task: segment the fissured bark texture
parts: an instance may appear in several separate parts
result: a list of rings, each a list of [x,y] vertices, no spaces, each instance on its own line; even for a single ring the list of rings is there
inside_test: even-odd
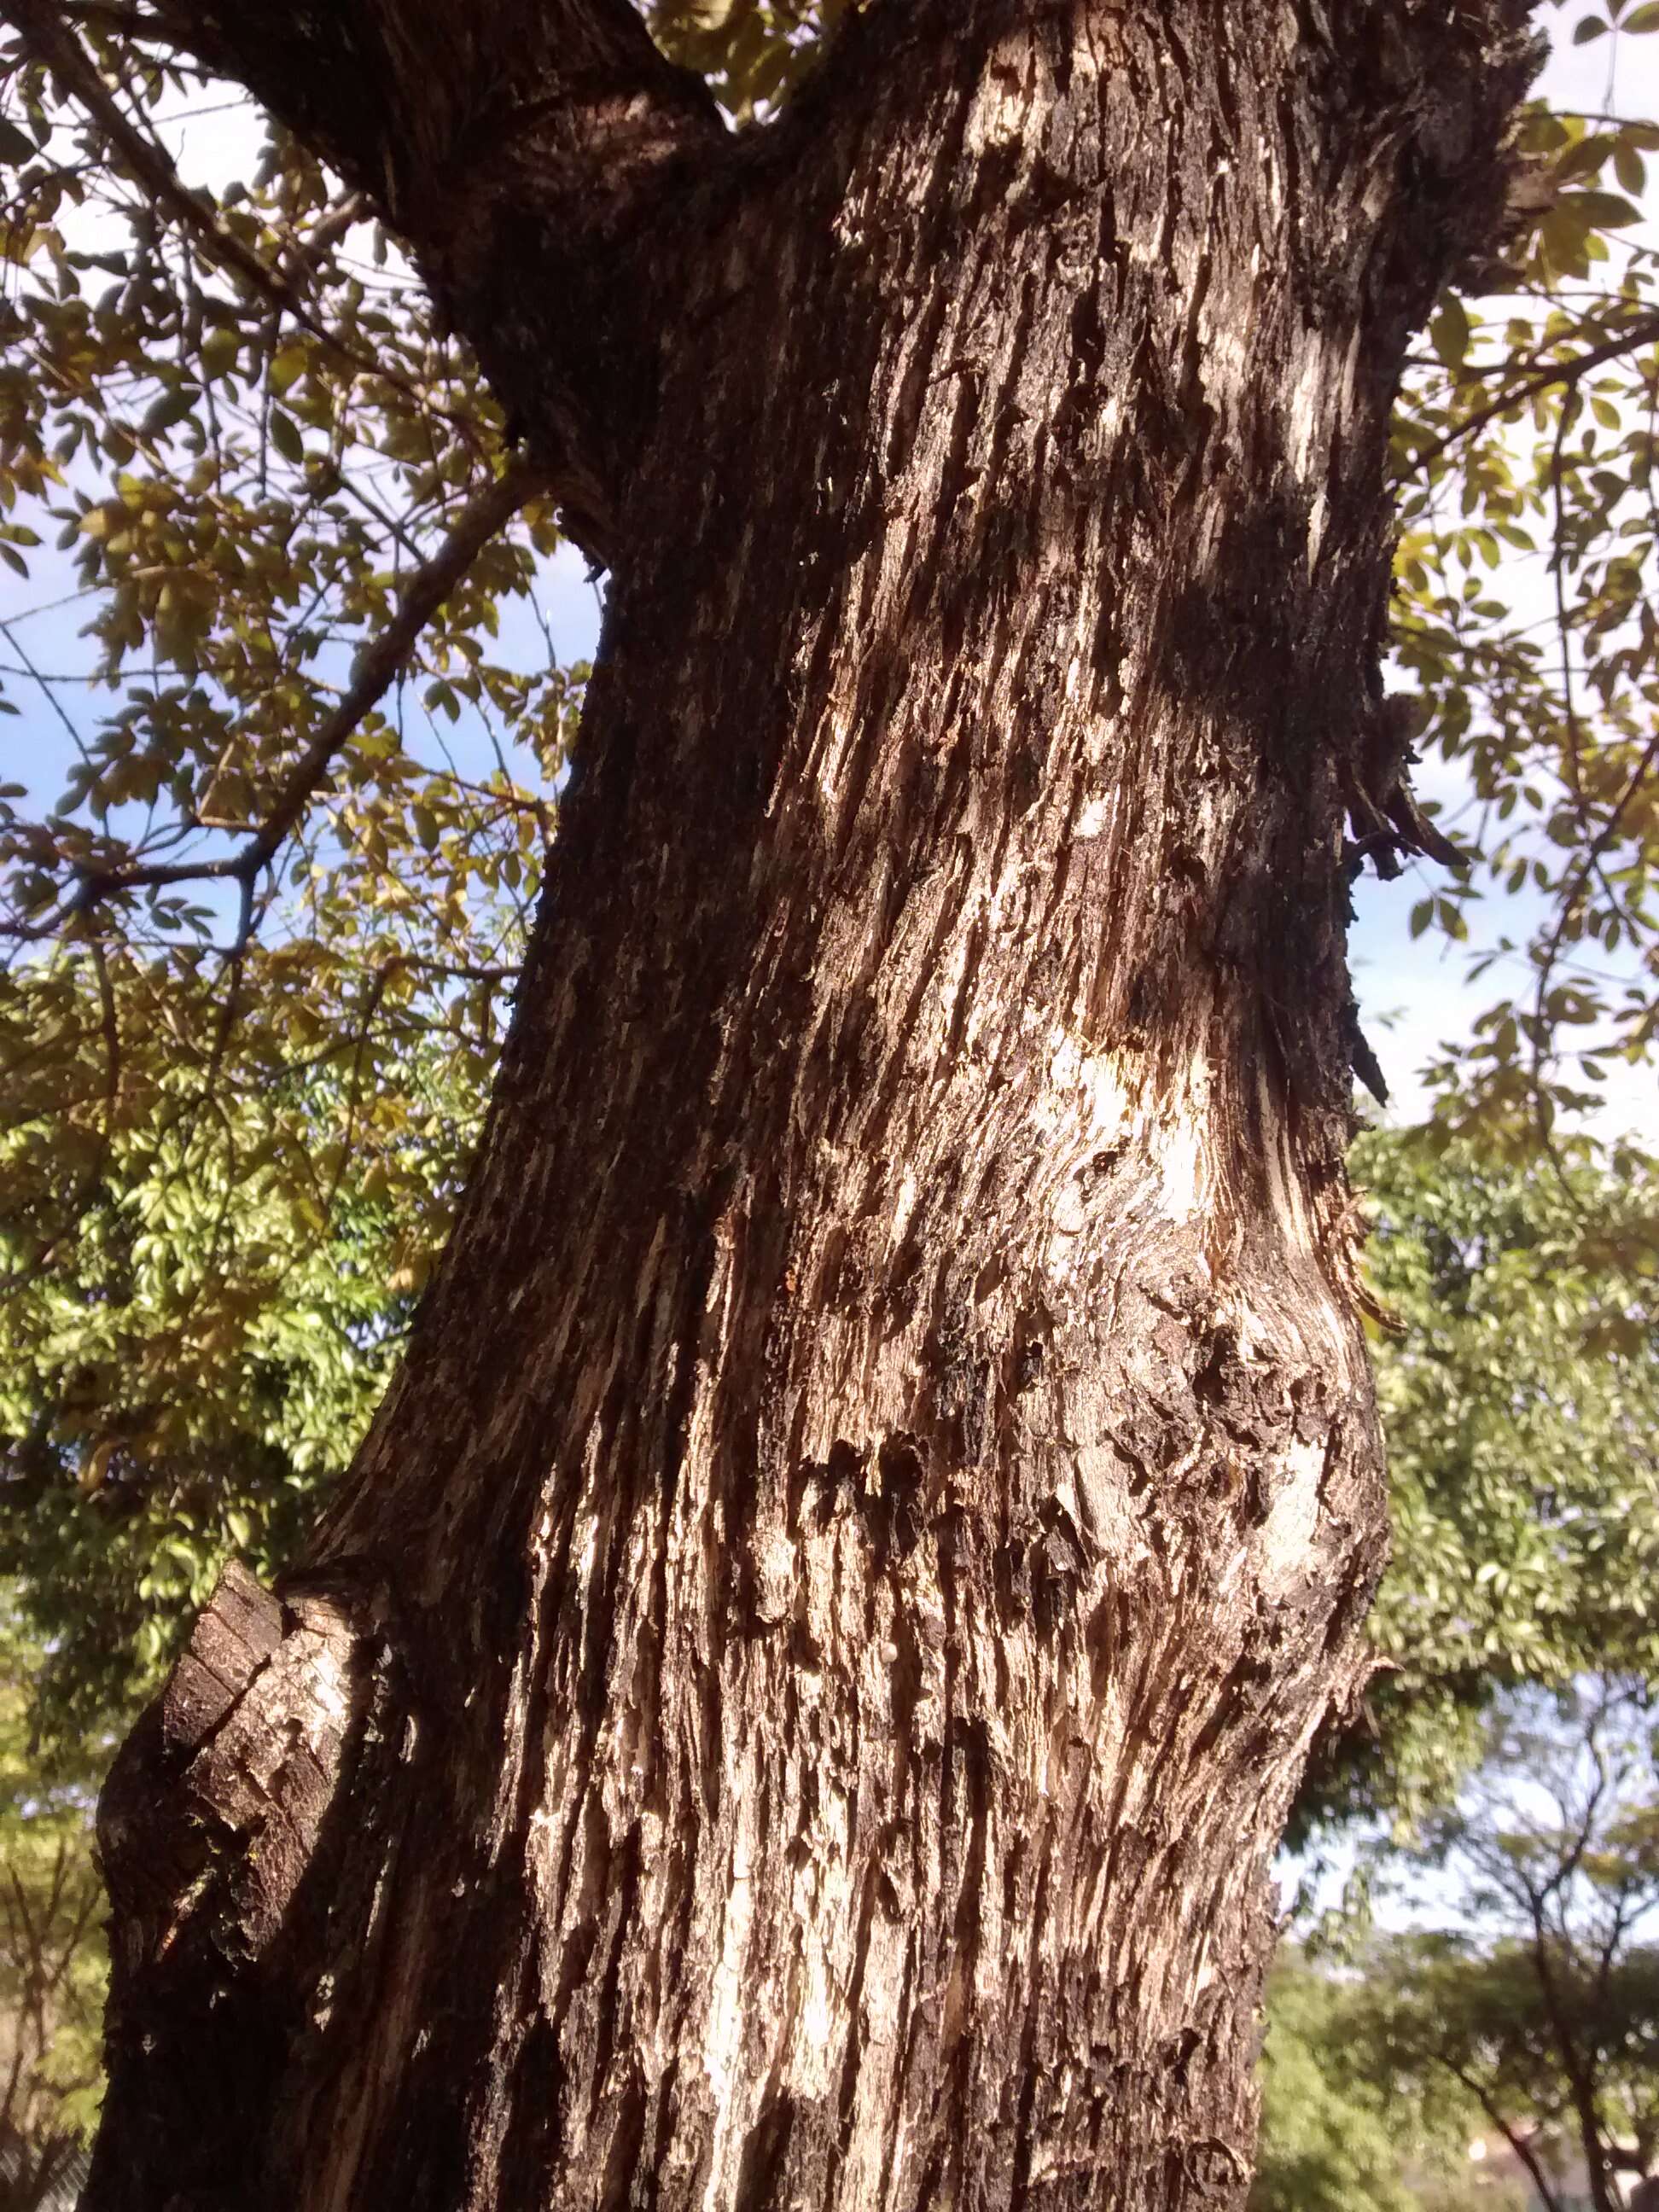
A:
[[[933,1],[862,16],[789,116],[684,178],[640,266],[672,301],[619,514],[619,558],[571,792],[482,1159],[406,1364],[314,1553],[273,1598],[233,1577],[110,1784],[102,1828],[116,1911],[111,2093],[89,2210],[906,2212],[1237,2205],[1252,2160],[1258,1996],[1272,1934],[1269,1863],[1311,1734],[1364,1671],[1358,1631],[1384,1542],[1380,1450],[1352,1284],[1343,810],[1376,709],[1389,558],[1387,422],[1402,350],[1449,267],[1495,220],[1503,119],[1523,79],[1506,8],[1204,0]]]

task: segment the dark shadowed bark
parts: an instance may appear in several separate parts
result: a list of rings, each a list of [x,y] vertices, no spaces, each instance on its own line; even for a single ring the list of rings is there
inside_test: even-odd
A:
[[[1499,221],[1502,131],[1526,70],[1509,0],[893,0],[869,9],[778,126],[728,142],[617,2],[227,9],[198,39],[386,201],[519,415],[575,481],[616,568],[576,770],[482,1159],[404,1368],[313,1554],[272,1597],[232,1577],[109,1784],[101,1828],[116,1911],[111,2090],[89,2212],[268,2206],[298,2212],[1183,2208],[1243,2201],[1273,1851],[1312,1732],[1364,1671],[1358,1631],[1384,1541],[1379,1447],[1352,1289],[1343,825],[1375,747],[1389,560],[1385,434],[1401,354],[1448,270]],[[313,81],[316,57],[363,80],[359,100]]]

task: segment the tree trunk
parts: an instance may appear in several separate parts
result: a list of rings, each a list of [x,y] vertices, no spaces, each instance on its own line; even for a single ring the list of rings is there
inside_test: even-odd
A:
[[[271,1597],[233,1574],[110,1781],[100,1828],[115,1910],[110,2094],[88,2212],[399,2212],[1212,2206],[1242,2202],[1253,2148],[1257,2002],[1272,1937],[1270,1862],[1312,1732],[1364,1671],[1358,1632],[1384,1542],[1379,1447],[1352,1280],[1343,822],[1376,723],[1389,546],[1383,467],[1402,349],[1452,258],[1490,232],[1504,183],[1495,149],[1523,73],[1506,5],[1251,6],[1193,0],[921,0],[872,9],[783,120],[681,177],[651,236],[672,304],[616,511],[619,554],[571,793],[481,1160],[404,1367],[313,1553]]]

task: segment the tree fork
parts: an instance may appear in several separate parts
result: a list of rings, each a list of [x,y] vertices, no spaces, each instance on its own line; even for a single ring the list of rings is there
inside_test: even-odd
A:
[[[1342,820],[1376,701],[1388,564],[1387,426],[1403,349],[1444,276],[1501,219],[1505,123],[1530,66],[1516,6],[1376,4],[1239,10],[1218,0],[927,0],[868,9],[779,125],[678,169],[669,316],[629,385],[627,462],[601,437],[620,558],[562,828],[479,1162],[406,1363],[314,1547],[271,1598],[233,1577],[110,1779],[100,1826],[116,1912],[108,2100],[89,2212],[222,2207],[527,2212],[531,2207],[1177,2208],[1242,2201],[1252,2150],[1256,2001],[1272,1936],[1268,1864],[1314,1729],[1364,1674],[1358,1630],[1384,1544],[1380,1449],[1352,1293]],[[485,297],[526,276],[521,313],[551,316],[532,226],[501,224]],[[622,325],[636,334],[650,228],[629,232]],[[396,24],[390,0],[362,0],[338,20]],[[313,11],[269,9],[303,46]]]

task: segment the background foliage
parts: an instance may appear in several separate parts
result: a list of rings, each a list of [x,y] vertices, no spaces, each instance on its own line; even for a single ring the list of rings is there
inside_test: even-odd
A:
[[[96,2114],[100,2087],[100,2048],[105,1969],[101,1941],[102,1891],[90,1845],[88,1811],[109,1746],[100,1735],[43,1760],[30,1737],[26,1711],[28,1682],[44,1654],[0,1589],[0,2200],[24,2212],[62,2179]]]
[[[1659,2160],[1659,1799],[1652,1681],[1587,1671],[1551,1694],[1534,1688],[1503,1695],[1483,1719],[1480,1762],[1452,1801],[1438,1807],[1408,1849],[1395,1851],[1391,1873],[1417,1906],[1406,1924],[1370,1942],[1352,1998],[1352,2043],[1368,2078],[1388,2078],[1406,2093],[1461,2094],[1525,2170],[1546,2212],[1565,2212],[1583,2197],[1603,2212],[1622,2203],[1620,2176],[1650,2174]]]
[[[1486,1715],[1503,1692],[1532,1683],[1565,1690],[1583,1673],[1605,1669],[1659,1680],[1659,1614],[1652,1598],[1659,1558],[1659,1286],[1648,1227],[1659,1208],[1659,1172],[1632,1146],[1575,1144],[1571,1161],[1516,1164],[1480,1145],[1431,1131],[1366,1134],[1352,1156],[1374,1218],[1367,1274],[1394,1327],[1373,1342],[1389,1468],[1394,1552],[1368,1626],[1379,1660],[1363,1724],[1327,1747],[1304,1800],[1301,1833],[1322,1822],[1407,1823],[1447,1796],[1482,1749]]]
[[[1484,2124],[1478,2102],[1439,2069],[1399,2067],[1376,2031],[1373,1995],[1362,1979],[1330,1970],[1290,1945],[1283,1947],[1269,1978],[1267,2034],[1261,2068],[1262,2116],[1260,2156],[1249,2200],[1250,2212],[1522,2212],[1520,2190],[1478,2188],[1470,2177],[1468,2148]]]

